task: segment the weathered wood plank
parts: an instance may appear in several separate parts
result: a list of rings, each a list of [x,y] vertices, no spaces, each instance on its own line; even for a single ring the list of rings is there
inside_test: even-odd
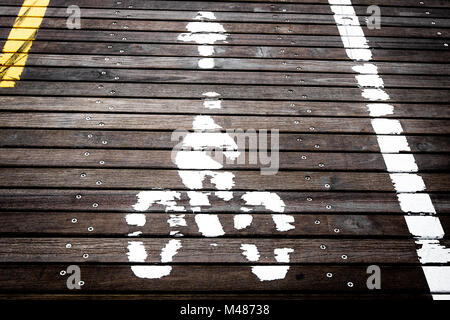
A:
[[[97,129],[134,129],[157,130],[191,130],[194,119],[191,115],[161,115],[94,113],[40,113],[0,112],[0,122],[2,127],[9,128],[17,127],[22,128],[51,128],[60,129],[64,128]],[[214,116],[213,118],[216,124],[225,129],[241,129],[268,130],[275,129],[285,132],[322,132],[345,133],[374,133],[371,123],[369,118],[330,118],[308,117],[279,117],[249,116],[244,118],[240,116]],[[450,134],[449,120],[401,119],[404,132],[410,134]],[[180,133],[175,140],[180,142],[182,137]],[[204,92],[216,90],[208,90]]]
[[[195,41],[186,37],[180,38],[180,32],[171,32],[125,31],[109,32],[93,30],[81,30],[59,29],[58,31],[47,29],[40,29],[36,37],[41,40],[76,41],[96,41],[112,43],[141,43],[186,43],[195,44]],[[327,35],[323,36],[319,35],[263,34],[228,34],[225,41],[230,45],[266,45],[269,43],[276,46],[295,46],[318,47],[343,48],[343,44],[340,36]],[[411,38],[373,37],[368,36],[367,39],[372,47],[376,48],[391,49],[395,48],[406,49],[422,49],[449,50],[444,45],[443,39],[437,38]],[[10,28],[0,28],[0,40],[9,38]],[[24,40],[19,37],[11,40]]]
[[[172,158],[172,151],[154,150],[150,151],[140,150],[109,150],[87,149],[36,149],[2,148],[0,154],[0,166],[55,167],[75,167],[138,168],[169,168],[176,169],[177,167]],[[384,160],[380,153],[346,153],[304,152],[300,153],[294,152],[280,152],[279,157],[279,166],[281,170],[287,169],[294,170],[314,170],[367,171],[386,171]],[[421,172],[434,171],[447,171],[450,167],[450,155],[434,154],[416,154],[415,160]],[[244,152],[232,163],[228,163],[222,158],[224,169],[256,169],[263,168],[269,165],[260,162],[258,151]],[[196,163],[189,167],[183,169],[196,169]],[[194,154],[199,154],[203,151],[190,151]]]
[[[149,44],[141,43],[137,44],[129,43],[103,43],[81,42],[41,41],[38,39],[33,42],[33,46],[31,52],[36,53],[57,54],[73,54],[94,55],[99,54],[106,55],[134,56],[138,55],[153,56],[177,56],[181,57],[192,56],[200,56],[197,45],[183,44]],[[243,58],[270,58],[293,59],[330,60],[342,60],[347,61],[348,57],[344,50],[333,48],[324,48],[265,46],[230,46],[218,44],[214,46],[215,50],[214,57]],[[372,48],[373,57],[373,61],[394,61],[417,62],[432,62],[447,63],[450,59],[450,52],[445,51],[413,50],[405,50],[397,49],[393,50]]]
[[[125,188],[136,189],[187,189],[186,185],[181,180],[177,170],[124,169],[58,169],[52,168],[48,169],[32,168],[0,168],[0,187],[40,187],[63,188],[76,188],[121,189]],[[334,172],[281,171],[274,175],[261,175],[261,171],[230,171],[234,176],[235,183],[233,188],[239,190],[298,190],[321,191],[329,190],[338,191],[395,191],[388,173]],[[422,177],[429,192],[435,191],[442,192],[450,190],[450,174],[444,174],[422,173]],[[203,190],[227,190],[225,186],[214,186],[206,177],[203,182]],[[192,176],[201,175],[201,171],[188,171]],[[404,188],[403,192],[410,192]],[[201,187],[196,184],[197,189]]]
[[[100,148],[155,149],[173,149],[179,142],[171,140],[172,132],[117,131],[81,130],[56,130],[10,129],[0,129],[0,147],[56,147],[79,148]],[[280,134],[280,143],[279,150],[286,151],[312,151],[371,152],[380,152],[376,135],[356,135],[308,133],[306,134]],[[450,152],[450,142],[447,136],[408,136],[407,138],[412,152],[441,153]],[[243,136],[237,133],[236,140]],[[250,133],[247,137],[254,137]]]
[[[179,83],[188,84],[192,83],[201,84],[232,84],[259,85],[264,78],[264,85],[282,85],[287,86],[291,85],[312,86],[351,87],[355,87],[357,83],[354,75],[348,74],[284,72],[277,73],[273,72],[209,71],[171,70],[146,70],[98,68],[63,68],[27,67],[21,76],[21,80],[58,81],[73,81],[90,82],[94,81],[122,83],[126,82],[141,83]],[[388,88],[426,88],[437,89],[450,88],[450,77],[436,76],[389,75],[383,76],[384,86]]]
[[[142,227],[130,226],[126,221],[127,213],[115,213],[101,212],[97,214],[90,212],[0,212],[0,234],[12,236],[22,235],[37,236],[82,236],[86,237],[99,236],[124,236],[140,230],[142,237],[150,236],[169,237],[172,230],[167,221],[171,213],[142,213],[151,224]],[[329,236],[338,238],[352,236],[379,237],[411,237],[404,218],[400,215],[366,215],[357,213],[352,215],[344,214],[292,214],[294,221],[290,224],[296,228],[283,232],[282,237],[315,236]],[[248,227],[240,230],[234,229],[234,215],[230,213],[217,215],[226,233],[223,237],[249,237],[253,236],[266,237],[273,237],[278,235],[271,214],[253,214],[252,224]],[[184,217],[188,224],[177,228],[186,237],[200,237],[201,235],[195,222],[195,215],[187,212]],[[450,231],[450,216],[440,216],[440,222],[445,232]],[[339,233],[335,232],[335,228],[339,228]],[[93,230],[87,229],[93,226]]]
[[[322,291],[333,292],[370,292],[366,285],[367,277],[367,266],[325,266],[321,265],[303,266],[292,266],[284,279],[276,281],[261,281],[253,274],[249,266],[213,266],[189,265],[174,266],[170,276],[159,279],[142,279],[135,276],[129,266],[121,265],[114,266],[106,265],[81,265],[81,272],[83,283],[82,292],[103,291],[151,291],[170,291],[185,292],[206,291],[210,292],[231,291],[309,291],[318,292]],[[33,292],[64,291],[68,290],[66,284],[67,276],[61,276],[59,271],[67,269],[68,265],[10,265],[0,265],[0,286],[1,290]],[[429,290],[420,266],[380,266],[383,280],[382,291],[391,292],[400,291],[413,293],[417,292],[428,293]],[[332,278],[327,277],[327,273],[332,273]],[[353,286],[349,287],[348,282],[352,282]]]
[[[268,23],[247,23],[243,22],[237,23],[220,23],[228,34],[238,33],[263,34],[316,35],[339,35],[338,29],[334,25],[296,24],[290,24],[282,23],[278,24]],[[93,19],[81,17],[80,24],[82,30],[137,31],[149,31],[186,32],[188,22],[184,21],[168,21],[148,20],[144,21],[140,20]],[[447,29],[437,28],[404,28],[384,26],[379,29],[369,29],[363,25],[364,34],[369,37],[375,36],[378,37],[399,37],[404,38],[411,37],[434,38],[444,39],[449,37],[450,33]],[[52,18],[50,17],[43,20],[40,26],[40,30],[45,29],[67,29],[67,18]],[[14,17],[0,17],[0,27],[11,27],[14,22]],[[26,24],[21,24],[18,28],[25,28],[30,27]]]
[[[273,13],[277,12],[284,13],[332,14],[328,3],[315,4],[303,3],[267,3],[262,2],[258,3],[248,3],[240,1],[226,1],[216,2],[194,1],[133,1],[131,8],[135,9],[158,10],[178,10],[186,7],[192,10],[226,12],[266,12]],[[422,8],[413,8],[410,3],[407,8],[397,8],[398,4],[390,4],[390,6],[383,7],[383,14],[387,16],[412,16],[425,17],[429,16],[448,17],[450,11],[445,6],[439,9],[429,10],[428,15]],[[125,2],[118,3],[112,0],[105,1],[77,0],[77,5],[83,8],[102,8],[129,9],[130,5]],[[51,7],[66,7],[71,6],[72,2],[65,0],[53,0],[50,4]],[[361,6],[356,2],[354,8],[356,13],[363,16],[368,15],[366,6]],[[0,5],[17,5],[17,2],[13,0],[1,0]],[[415,6],[420,6],[416,3]]]
[[[133,207],[138,201],[137,195],[141,190],[93,190],[85,189],[79,190],[57,189],[10,189],[0,189],[0,206],[3,210],[28,211],[62,211],[105,212],[137,212]],[[394,193],[346,192],[295,192],[279,191],[278,194],[285,204],[284,212],[289,213],[361,213],[404,214],[399,205],[397,197]],[[242,213],[241,208],[247,204],[242,198],[244,192],[234,191],[232,200],[224,201],[213,193],[210,198],[211,206],[202,206],[202,212],[227,213]],[[431,193],[430,196],[438,214],[450,214],[450,195],[443,193]],[[176,202],[185,209],[184,213],[191,212],[188,194],[184,191],[179,191],[180,199]],[[145,212],[165,212],[165,206],[156,204],[149,207]],[[258,213],[274,213],[261,205],[253,210]]]
[[[205,109],[204,101],[188,99],[157,99],[105,98],[57,97],[59,98],[36,96],[0,96],[0,110],[13,111],[27,111],[106,112],[138,113],[203,114],[237,114],[241,115],[300,116],[357,117],[366,117],[370,114],[366,103],[356,102],[319,102],[311,101],[307,102],[295,100],[286,102],[280,101],[225,100],[220,101],[223,108]],[[385,115],[386,118],[450,118],[450,110],[449,105],[441,104],[407,104],[397,103],[394,114]]]
[[[79,67],[141,69],[179,69],[198,70],[199,57],[158,57],[94,55],[88,55],[30,54],[29,55],[26,63],[27,67],[35,66],[40,67],[44,66],[55,67]],[[355,64],[351,61],[339,61],[313,60],[264,59],[224,58],[214,58],[215,70],[246,71],[268,71],[291,72],[313,72],[336,73],[347,73],[356,74],[352,68]],[[450,74],[450,69],[447,64],[409,63],[399,63],[381,62],[377,64],[379,74],[446,75]],[[21,66],[20,60],[16,65]]]
[[[244,12],[219,12],[214,12],[217,21],[221,22],[268,22],[314,24],[329,24],[336,25],[330,10],[330,14],[309,14],[278,12],[274,13]],[[159,10],[141,10],[123,9],[119,10],[113,9],[89,9],[83,11],[83,18],[122,19],[145,20],[164,20],[199,21],[195,19],[198,15],[198,11],[177,11],[173,10],[169,11]],[[450,19],[431,17],[425,13],[427,10],[420,9],[426,15],[418,20],[417,17],[394,17],[384,16],[383,21],[383,26],[427,27],[441,27],[445,28],[450,26]],[[67,7],[61,8],[51,7],[46,10],[46,17],[67,17]],[[0,10],[3,16],[17,16],[18,11],[18,7],[0,6]],[[361,25],[366,25],[366,17],[361,15],[358,18]]]
[[[355,239],[351,240],[341,239],[257,239],[253,238],[241,239],[194,239],[184,238],[179,240],[181,245],[171,263],[212,263],[231,264],[235,263],[252,264],[277,264],[273,252],[274,248],[290,248],[294,250],[290,255],[290,263],[332,263],[337,264],[346,263],[380,263],[419,264],[415,246],[413,239],[379,240]],[[147,252],[158,253],[166,246],[170,239],[159,238],[134,240],[125,238],[112,239],[108,238],[0,238],[0,263],[16,263],[20,262],[35,263],[43,262],[50,263],[81,263],[85,262],[106,263],[129,263],[128,246],[130,242],[137,241],[143,244]],[[261,258],[257,261],[249,261],[243,253],[241,248],[242,244],[254,244],[258,249]],[[159,263],[161,259],[160,254],[149,254],[144,263]],[[444,246],[449,241],[442,241]],[[87,253],[88,259],[82,256]],[[346,255],[344,260],[341,255]],[[67,244],[72,245],[68,249]]]

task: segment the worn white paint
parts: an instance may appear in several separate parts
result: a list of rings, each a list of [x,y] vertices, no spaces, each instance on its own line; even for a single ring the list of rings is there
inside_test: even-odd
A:
[[[220,23],[214,22],[191,22],[187,24],[186,29],[192,33],[225,33],[225,29],[224,28]]]
[[[400,123],[400,121],[393,119],[376,118],[371,120],[372,127],[373,127],[376,134],[401,134],[403,133],[403,129]]]
[[[139,226],[143,227],[146,223],[146,218],[145,214],[127,214],[125,218],[128,225]]]
[[[435,214],[435,209],[428,194],[417,192],[425,190],[425,185],[423,180],[419,175],[410,173],[391,173],[390,176],[398,195],[400,207],[405,213],[416,214],[412,216],[406,216],[405,220],[411,233],[419,239],[415,241],[420,247],[417,251],[421,263],[448,263],[450,259],[449,249],[441,245],[438,240],[428,240],[433,238],[440,239],[445,235],[438,217],[421,215],[425,213]],[[345,48],[351,50],[358,46],[363,50],[367,49],[366,44],[360,39],[351,39],[352,36],[365,37],[357,16],[350,0],[329,0],[331,10],[335,13],[334,18],[338,27]],[[403,151],[411,151],[405,136],[391,137],[381,135],[386,134],[402,134],[403,130],[399,120],[373,119],[372,124],[374,131],[377,135],[381,153],[397,153]],[[450,292],[450,267],[423,267],[423,268],[431,293]],[[370,81],[368,77],[356,76],[359,85],[364,88],[361,95],[370,101],[389,100],[389,95],[383,90],[380,82],[373,76]],[[413,157],[409,156],[403,157],[396,157],[389,155],[383,155],[389,172],[399,171],[401,165],[399,160],[404,160],[404,171],[417,171],[417,166]],[[389,105],[381,108],[371,103],[368,107],[371,117],[381,117],[395,112],[393,106]],[[354,66],[353,70],[361,75],[378,75],[377,67],[372,62]],[[364,59],[355,59],[355,55],[351,52],[347,51],[349,58],[355,60],[361,60],[367,62],[371,60],[371,54],[362,54],[358,57]],[[359,26],[360,31],[350,30],[350,26]]]
[[[270,192],[247,192],[241,196],[244,201],[245,201],[246,205],[255,206],[264,206],[268,210],[275,212],[284,212],[285,204],[281,198],[276,193]]]
[[[405,220],[410,233],[414,236],[420,239],[440,239],[444,237],[444,231],[440,223],[439,219],[435,216],[417,216],[409,215],[405,216]]]
[[[389,95],[383,90],[378,88],[366,88],[362,90],[362,96],[366,99],[367,99],[371,101],[385,101],[390,99]]]
[[[294,226],[290,224],[295,222],[295,221],[294,217],[290,215],[280,214],[272,214],[272,218],[275,224],[277,230],[281,232],[285,232],[296,228]]]
[[[169,226],[173,228],[174,227],[187,226],[187,225],[184,214],[171,214],[168,219],[167,222],[169,225]]]
[[[145,262],[145,261],[147,257],[148,256],[143,243],[142,241],[129,241],[128,244],[128,251],[127,255],[130,262]]]
[[[248,260],[254,262],[258,261],[260,259],[260,255],[256,245],[252,244],[241,244],[240,250],[241,249],[243,254],[247,259]]]
[[[268,281],[281,280],[285,278],[289,269],[289,266],[285,266],[284,265],[280,266],[252,266],[252,273],[256,275],[261,282],[266,281]]]
[[[183,211],[186,209],[182,206],[178,206],[176,201],[180,199],[181,195],[179,192],[173,191],[142,191],[137,194],[137,204],[133,205],[133,209],[137,211],[145,211],[149,209],[153,205],[157,204],[165,207],[165,212],[172,211]]]
[[[201,131],[206,130],[214,130],[221,129],[222,127],[216,123],[212,117],[210,116],[203,115],[199,115],[197,116],[196,116],[193,122],[193,129]]]
[[[378,134],[377,137],[378,144],[380,149],[381,153],[389,153],[410,152],[411,150],[405,136],[401,136],[383,135]]]
[[[390,176],[395,189],[398,193],[403,193],[414,192],[425,191],[426,187],[422,177],[416,174],[406,173],[391,173]]]
[[[421,239],[416,241],[416,242],[420,247],[417,252],[419,259],[422,264],[433,263],[450,263],[450,248],[445,248],[444,246],[440,245],[439,240],[433,240]]]
[[[206,109],[221,109],[222,107],[222,101],[220,100],[204,100],[203,105]]]
[[[414,154],[382,154],[388,172],[418,172],[418,167],[415,161]]]
[[[366,74],[364,75],[372,74],[377,75],[378,73],[378,67],[375,65],[371,63],[367,63],[360,65],[356,65],[351,68],[356,72],[360,74]]]
[[[209,177],[212,184],[219,190],[229,190],[233,188],[235,184],[234,179],[234,174],[231,172],[226,172],[204,171],[195,171],[186,170],[182,171],[179,171],[179,175],[181,178],[184,185],[189,189],[194,190],[203,189],[203,183],[206,178]]]
[[[199,68],[204,69],[213,69],[215,66],[215,62],[213,58],[201,58],[203,59],[199,59],[198,64]]]
[[[179,35],[177,39],[180,41],[187,42],[194,42],[198,44],[214,44],[215,42],[222,41],[226,41],[227,37],[227,35],[226,34],[214,33],[183,33]]]
[[[204,150],[211,147],[215,147],[218,149],[233,150],[237,150],[238,147],[234,139],[229,135],[224,133],[214,132],[194,132],[186,135],[180,145],[185,148],[191,148],[194,150]]]
[[[181,242],[182,241],[178,240],[171,239],[162,250],[160,255],[161,257],[161,262],[165,263],[168,262],[172,262],[173,258],[177,253],[178,251],[182,246]]]
[[[384,83],[382,78],[378,75],[374,74],[360,74],[355,77],[359,86],[364,87],[375,87],[380,88],[384,87]]]
[[[219,198],[225,201],[229,201],[234,198],[234,193],[230,191],[216,191],[214,194]]]
[[[140,265],[136,266],[131,266],[131,269],[134,274],[138,277],[144,279],[159,279],[166,276],[170,275],[172,268],[171,266],[143,266]]]
[[[134,231],[136,232],[128,233],[129,238],[130,237],[136,237],[141,235],[142,233],[142,231]]]
[[[278,248],[274,250],[274,253],[276,261],[282,263],[289,263],[290,261],[290,254],[294,252],[294,249],[290,248]]]
[[[374,104],[368,104],[366,105],[368,109],[369,113],[371,117],[381,117],[394,114],[394,106],[390,104],[380,103],[376,103]]]
[[[253,216],[248,214],[238,214],[234,216],[234,228],[237,230],[241,230],[246,228],[250,226],[253,220]]]
[[[197,20],[216,20],[216,17],[214,13],[210,11],[199,11],[194,19]]]
[[[195,216],[195,220],[197,224],[199,231],[203,236],[208,237],[216,237],[224,235],[225,233],[219,219],[217,215],[207,214],[198,214]]]
[[[431,292],[436,293],[450,293],[450,266],[424,266],[422,268],[424,272],[427,282]],[[434,299],[434,294],[433,297]]]
[[[216,161],[209,155],[207,151],[178,151],[175,157],[174,162],[179,169],[220,169],[224,166],[222,164]]]
[[[400,206],[403,212],[408,213],[426,213],[435,214],[436,212],[431,200],[429,194],[423,193],[398,193],[397,195]]]
[[[197,47],[199,48],[198,49],[199,55],[204,56],[213,56],[215,51],[214,46],[208,45],[201,45]]]

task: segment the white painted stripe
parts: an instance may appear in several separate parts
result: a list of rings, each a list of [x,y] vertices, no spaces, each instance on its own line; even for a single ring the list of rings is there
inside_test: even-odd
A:
[[[440,245],[438,240],[426,240],[432,238],[443,238],[444,232],[438,217],[422,216],[416,214],[430,213],[435,215],[435,209],[428,194],[419,194],[413,193],[425,190],[425,183],[419,175],[410,173],[391,173],[390,177],[397,192],[400,206],[404,212],[417,215],[404,217],[408,228],[413,235],[419,238],[416,242],[420,247],[417,251],[421,263],[441,263],[450,261],[449,249]],[[348,56],[351,60],[369,62],[372,55],[366,52],[356,55],[351,51],[355,49],[368,50],[368,45],[356,14],[350,0],[329,0],[330,7],[334,14],[334,18]],[[379,146],[382,153],[397,153],[403,151],[411,151],[405,136],[391,137],[382,135],[400,135],[404,132],[399,120],[378,118],[371,121],[374,131],[377,135]],[[373,63],[357,64],[351,69],[360,74],[355,77],[362,90],[362,96],[372,102],[390,100],[389,95],[382,89],[383,83],[376,77],[366,77],[371,74],[380,78],[376,67]],[[432,293],[450,291],[450,267],[423,267],[429,288]],[[401,171],[414,172],[418,170],[414,158],[409,155],[388,155],[382,154],[389,172],[396,172]],[[367,104],[371,117],[378,117],[395,114],[394,106],[384,105],[379,110],[376,104]],[[404,160],[404,167],[402,170],[402,160]]]
[[[199,231],[203,236],[208,237],[216,237],[224,235],[225,233],[217,215],[207,214],[198,214],[195,216],[195,220],[197,224]]]

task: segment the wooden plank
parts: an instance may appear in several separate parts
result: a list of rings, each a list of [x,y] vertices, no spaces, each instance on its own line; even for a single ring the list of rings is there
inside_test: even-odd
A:
[[[61,54],[94,55],[99,54],[106,55],[134,56],[138,55],[149,56],[177,56],[181,57],[192,56],[200,56],[197,45],[183,44],[149,44],[141,43],[137,44],[129,43],[106,43],[55,41],[41,41],[37,40],[33,41],[33,46],[31,50],[32,53]],[[215,48],[214,57],[243,58],[271,58],[294,59],[331,60],[342,60],[347,61],[348,57],[344,50],[328,48],[324,48],[265,46],[231,46],[218,44],[214,46]],[[372,49],[373,57],[373,61],[433,62],[446,63],[450,60],[450,52],[446,51],[412,50],[393,49]]]
[[[156,10],[176,10],[187,7],[190,10],[226,12],[228,11],[235,12],[280,12],[318,14],[332,14],[328,3],[317,4],[299,3],[285,3],[281,4],[261,3],[253,3],[226,1],[216,2],[194,1],[142,1],[133,1],[131,8],[135,9]],[[426,14],[424,9],[418,8],[412,8],[411,4],[406,8],[396,8],[394,3],[391,6],[383,8],[383,14],[387,16],[416,16],[420,17],[433,16],[448,17],[450,11],[445,7],[433,10],[429,9],[429,14]],[[122,2],[118,4],[112,0],[105,1],[77,0],[77,5],[82,8],[106,8],[125,9],[130,8],[130,5]],[[65,0],[53,0],[50,4],[51,7],[69,7],[73,2]],[[361,6],[355,3],[354,10],[359,15],[368,15],[366,6]],[[13,0],[3,0],[0,5],[17,5],[17,2]]]
[[[257,265],[262,264],[277,264],[273,252],[274,248],[290,248],[294,250],[290,255],[290,263],[365,263],[376,264],[380,263],[415,264],[419,263],[416,251],[416,245],[412,239],[380,240],[355,239],[351,240],[341,239],[257,239],[253,238],[243,239],[194,239],[184,238],[179,240],[182,246],[178,250],[171,264],[186,263],[231,264],[236,263]],[[160,253],[171,239],[159,238],[131,240],[127,238],[0,238],[0,263],[16,263],[20,262],[35,263],[82,263],[86,262],[105,263],[129,263],[128,248],[130,242],[137,241],[143,244],[147,252]],[[241,248],[242,244],[252,244],[257,247],[261,258],[257,261],[249,261],[243,253]],[[149,254],[144,263],[161,263],[161,257],[157,254]],[[448,244],[448,241],[443,241],[442,245]],[[87,253],[87,258],[82,257]],[[322,250],[321,246],[327,247]],[[68,243],[71,247],[67,248]]]
[[[27,62],[27,67],[35,66],[40,67],[44,66],[55,67],[85,67],[108,68],[145,69],[178,69],[199,70],[198,63],[200,58],[196,57],[157,57],[129,56],[89,55],[29,54]],[[313,72],[336,73],[348,73],[355,74],[353,69],[354,63],[351,61],[339,61],[313,60],[264,59],[214,58],[215,69],[219,70],[242,71],[268,71],[291,72]],[[377,64],[379,74],[446,75],[450,75],[450,69],[447,64],[409,63],[399,63],[381,62]],[[19,61],[16,65],[20,65]]]
[[[98,189],[94,190],[84,189],[79,190],[61,189],[10,189],[0,189],[0,206],[3,210],[24,211],[47,211],[106,212],[136,212],[133,207],[137,202],[137,195],[141,190],[104,190]],[[396,214],[405,215],[400,208],[397,197],[395,193],[347,192],[316,192],[311,190],[306,192],[294,192],[282,191],[276,192],[285,204],[285,213],[354,213],[358,214],[362,212],[369,213]],[[233,199],[224,201],[213,193],[210,198],[211,206],[202,206],[202,212],[209,213],[242,213],[241,209],[246,203],[241,199],[245,192],[235,191]],[[429,193],[438,214],[450,214],[450,195],[443,193]],[[181,213],[191,212],[189,198],[185,191],[178,191],[181,195],[178,204],[187,210]],[[145,212],[165,212],[166,207],[156,204],[149,207]],[[254,209],[255,213],[274,213],[262,206]],[[337,226],[342,229],[343,225]]]
[[[117,213],[99,212],[98,214],[90,212],[27,212],[0,212],[0,234],[7,236],[78,236],[90,237],[107,236],[124,236],[137,231],[141,231],[141,237],[169,237],[172,230],[167,222],[170,213],[142,213],[151,224],[142,227],[130,226],[126,221],[127,213]],[[283,232],[282,237],[316,236],[343,237],[353,236],[366,237],[411,237],[404,218],[400,215],[366,215],[358,213],[353,215],[345,214],[292,214],[294,221],[290,224],[296,228]],[[224,237],[276,237],[278,233],[275,228],[271,214],[253,214],[252,224],[247,228],[239,230],[234,228],[234,215],[229,213],[217,215],[226,233]],[[201,235],[195,222],[195,215],[187,212],[184,217],[188,225],[177,227],[185,237],[200,237]],[[445,232],[450,231],[450,216],[440,216],[440,222]],[[335,232],[335,228],[339,228],[339,233]]]
[[[276,281],[259,281],[248,266],[222,266],[186,265],[174,266],[170,276],[159,279],[142,279],[135,276],[129,266],[121,265],[87,265],[81,265],[81,275],[84,282],[82,292],[106,291],[154,292],[163,291],[191,292],[206,291],[210,292],[231,291],[235,292],[246,291],[282,291],[319,292],[324,291],[336,293],[341,292],[370,292],[366,285],[367,277],[367,266],[325,266],[321,265],[301,266],[292,265],[285,279]],[[59,271],[67,269],[68,265],[64,264],[49,264],[41,265],[31,264],[23,265],[9,264],[0,266],[0,287],[2,291],[29,292],[41,292],[56,291],[63,292],[68,290],[66,284],[67,276],[61,276]],[[428,294],[429,290],[420,266],[380,266],[383,282],[382,289],[377,292],[394,292],[399,291],[413,293],[420,292]],[[326,277],[327,273],[332,273],[332,278]],[[352,282],[353,286],[348,286],[348,282]]]
[[[239,33],[262,34],[280,34],[303,35],[340,35],[337,29],[334,25],[296,24],[288,24],[282,23],[278,24],[268,23],[263,24],[259,23],[244,23],[246,22],[232,23],[221,23],[228,34]],[[83,30],[148,31],[186,32],[187,21],[154,21],[148,20],[144,21],[140,20],[93,19],[81,17],[80,23]],[[391,37],[404,37],[438,38],[443,39],[450,37],[450,33],[447,29],[437,28],[404,28],[384,26],[382,29],[369,29],[363,25],[364,34],[369,37],[375,36],[382,37],[386,36]],[[67,29],[67,19],[63,18],[45,18],[39,29]],[[14,21],[14,17],[0,17],[0,27],[10,27]],[[21,25],[20,28],[27,28],[27,25]]]
[[[139,114],[67,113],[40,113],[0,112],[0,121],[2,127],[9,128],[17,127],[26,128],[55,128],[60,129],[64,128],[101,129],[121,129],[170,130],[192,130],[193,117],[189,115],[149,115]],[[329,118],[307,117],[277,117],[249,116],[244,118],[239,116],[212,116],[216,124],[225,129],[260,130],[268,130],[275,129],[285,132],[322,132],[345,133],[374,133],[371,123],[369,118]],[[449,120],[444,120],[401,119],[404,132],[408,134],[450,134]],[[216,90],[209,90],[205,88],[204,92]],[[177,137],[176,141],[180,141],[181,137]]]
[[[327,15],[321,14],[307,14],[278,12],[274,13],[244,12],[218,12],[214,12],[217,22],[268,22],[314,24],[328,24],[335,25],[335,21],[331,13]],[[113,9],[89,9],[83,11],[83,18],[120,19],[147,20],[180,21],[196,21],[198,11],[183,11],[143,10],[123,9],[119,10]],[[450,19],[431,17],[424,12],[428,11],[421,9],[425,16],[418,19],[415,17],[394,17],[384,16],[383,21],[383,26],[425,27],[435,27],[448,28],[450,25]],[[62,8],[49,7],[46,11],[46,18],[51,17],[67,17],[66,7]],[[18,11],[18,7],[0,6],[0,12],[2,12],[2,16],[17,16]],[[361,25],[366,25],[366,16],[358,16]]]
[[[269,72],[215,71],[162,70],[138,70],[102,68],[63,68],[27,67],[20,80],[59,81],[71,81],[92,82],[96,81],[122,83],[126,82],[141,83],[179,83],[188,84],[192,83],[201,84],[233,84],[256,85],[261,84],[261,79],[264,79],[264,85],[284,85],[321,86],[356,87],[355,75],[349,74],[285,72],[281,73]],[[437,89],[450,88],[450,77],[436,76],[388,75],[383,77],[384,87],[391,88],[426,88]]]
[[[112,43],[141,43],[186,43],[195,44],[195,40],[189,41],[179,38],[180,32],[156,32],[126,31],[110,32],[91,30],[81,30],[59,29],[58,31],[46,29],[42,29],[37,33],[37,38],[41,40],[76,41],[98,41]],[[343,44],[340,36],[336,36],[328,35],[324,36],[314,35],[297,35],[285,34],[281,35],[271,34],[229,34],[225,41],[230,45],[266,45],[269,43],[276,46],[295,46],[318,47],[343,48]],[[372,47],[380,48],[420,49],[449,50],[443,45],[444,41],[440,39],[408,38],[374,37],[366,37]],[[4,39],[8,38],[10,32],[10,28],[0,28],[0,38]],[[18,38],[10,40],[24,40]]]
[[[300,115],[338,117],[367,117],[369,113],[366,103],[354,102],[319,102],[291,101],[287,102],[277,101],[226,100],[221,101],[222,108],[210,109],[205,109],[204,101],[187,99],[141,99],[119,98],[96,98],[62,97],[56,99],[52,97],[0,96],[0,110],[11,111],[25,111],[106,112],[138,113],[203,114],[234,114],[245,115],[296,116]],[[438,118],[442,119],[450,118],[450,110],[449,105],[441,104],[395,104],[395,113],[384,117],[389,118]]]
[[[0,129],[0,147],[39,147],[96,148],[100,149],[113,148],[140,149],[173,149],[178,141],[171,141],[172,132],[130,131],[64,130]],[[309,134],[280,134],[280,143],[279,150],[286,151],[314,151],[369,152],[380,152],[376,135],[357,135],[307,133]],[[408,136],[407,138],[412,152],[442,153],[450,152],[450,142],[447,136]],[[241,134],[236,134],[236,139],[242,138]]]
[[[0,168],[0,187],[39,187],[64,188],[133,189],[187,189],[186,185],[182,182],[177,170],[123,169],[59,169],[51,168],[47,169],[33,168]],[[241,190],[298,190],[321,191],[331,190],[336,191],[395,191],[388,173],[334,172],[286,171],[281,171],[274,175],[261,175],[261,171],[228,171],[234,175],[234,189]],[[450,174],[443,174],[423,173],[421,175],[429,192],[444,192],[450,190]],[[203,185],[203,190],[227,190],[222,186],[213,187],[208,178],[204,178]],[[196,171],[190,171],[193,175]]]
[[[59,301],[63,300],[80,301],[92,300],[101,301],[107,300],[110,301],[147,301],[149,300],[156,303],[176,300],[185,301],[205,301],[203,300],[216,301],[230,300],[237,301],[285,301],[298,302],[296,301],[341,300],[363,301],[376,300],[385,300],[404,301],[408,300],[421,301],[431,301],[433,297],[428,293],[421,294],[417,293],[370,293],[366,294],[362,293],[352,294],[341,293],[337,294],[329,293],[313,293],[301,294],[293,292],[283,293],[234,293],[163,293],[142,293],[138,294],[124,293],[116,293],[102,294],[98,293],[90,294],[84,294],[71,292],[67,294],[59,293],[42,293],[36,294],[18,293],[0,294],[0,300],[5,301],[19,301],[23,300],[40,301]],[[445,294],[434,294],[433,296],[445,296]]]
[[[154,150],[150,151],[140,150],[109,150],[87,149],[38,149],[2,148],[0,154],[0,166],[56,167],[141,168],[168,168],[177,169],[176,165],[172,160],[172,151]],[[295,170],[312,170],[365,171],[386,171],[384,160],[380,153],[346,153],[304,152],[300,153],[294,152],[280,152],[279,157],[279,167],[282,171],[286,169]],[[450,167],[450,155],[436,154],[416,154],[415,160],[421,172],[434,171],[447,171]],[[224,169],[256,169],[269,167],[260,161],[258,151],[253,152],[243,152],[233,163],[229,163],[223,158]],[[183,169],[197,169],[193,163],[192,167],[186,167]],[[190,151],[194,154],[203,153],[202,151]]]

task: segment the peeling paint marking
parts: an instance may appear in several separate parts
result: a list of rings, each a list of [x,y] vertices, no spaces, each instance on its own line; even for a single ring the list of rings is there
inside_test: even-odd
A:
[[[376,104],[372,102],[391,100],[388,94],[384,89],[384,81],[378,74],[377,65],[368,62],[373,59],[371,51],[352,4],[351,0],[328,0],[332,12],[348,57],[357,64],[351,69],[359,74],[355,78],[363,97],[371,102],[367,107],[372,118],[371,123],[377,138],[382,155],[394,187],[397,193],[400,208],[406,213],[405,220],[410,233],[416,238],[417,253],[420,264],[445,263],[450,263],[450,249],[440,244],[439,239],[443,239],[445,234],[429,194],[423,192],[426,188],[423,178],[417,174],[418,168],[413,154],[401,155],[397,153],[401,151],[411,152],[400,121],[395,119],[384,119],[383,116],[395,114],[395,107],[389,104]],[[450,293],[450,267],[439,266],[435,267],[422,266],[431,293]],[[385,135],[398,135],[396,137]]]
[[[14,87],[19,80],[24,69],[28,58],[28,54],[45,15],[46,10],[50,0],[25,0],[11,30],[0,57],[0,87]]]

